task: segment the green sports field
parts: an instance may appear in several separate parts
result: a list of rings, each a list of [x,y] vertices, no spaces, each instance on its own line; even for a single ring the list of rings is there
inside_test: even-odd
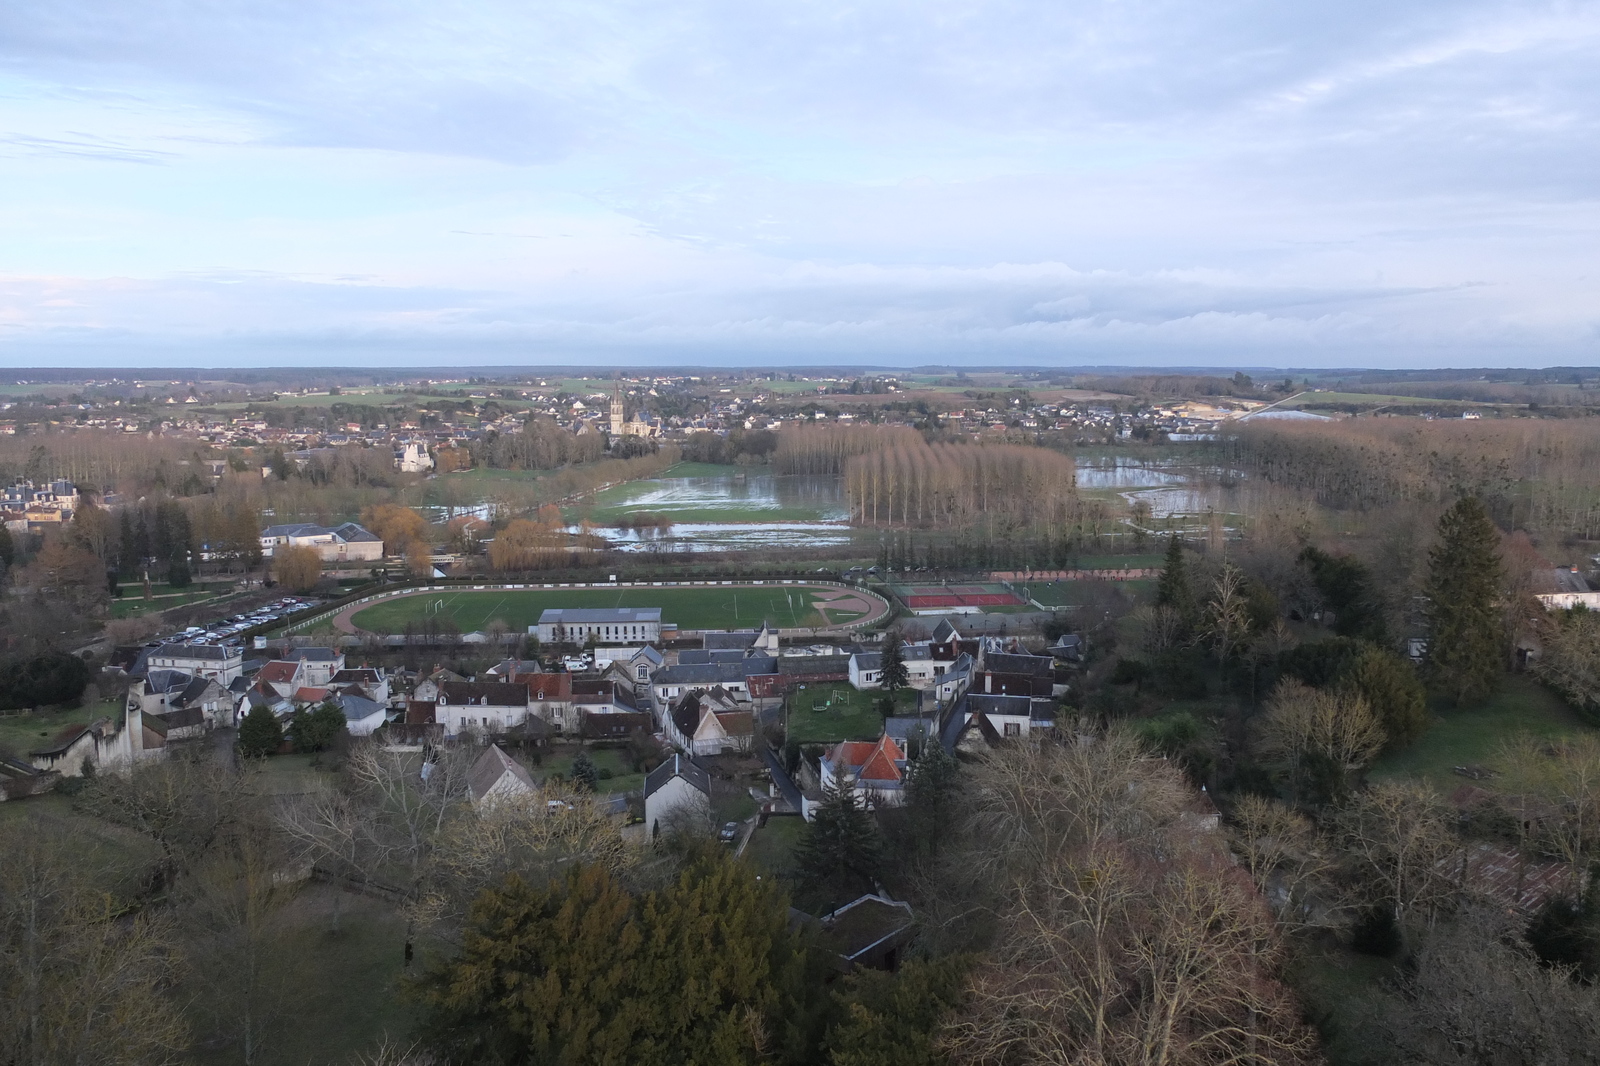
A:
[[[810,627],[855,622],[876,616],[884,606],[874,597],[867,600],[872,610],[829,609],[825,614],[815,606],[829,598],[861,601],[862,594],[839,588],[797,585],[742,585],[694,587],[590,588],[483,591],[441,591],[386,600],[358,612],[350,619],[357,628],[376,633],[402,633],[408,622],[424,623],[429,617],[450,617],[462,632],[480,631],[497,618],[514,631],[524,631],[536,622],[545,609],[558,608],[661,607],[663,620],[685,630],[755,628],[767,621],[780,628]]]

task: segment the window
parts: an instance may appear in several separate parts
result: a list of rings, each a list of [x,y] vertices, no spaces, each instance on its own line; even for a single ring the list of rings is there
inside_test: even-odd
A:
[[[1004,735],[1008,737],[1021,736],[1021,725],[1018,723],[1004,723]]]
[[[647,667],[642,665],[641,665],[636,668],[637,678],[641,680],[647,679],[648,675]]]

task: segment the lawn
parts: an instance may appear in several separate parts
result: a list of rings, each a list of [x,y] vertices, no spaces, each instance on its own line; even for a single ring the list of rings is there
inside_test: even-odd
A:
[[[120,700],[90,704],[71,710],[46,710],[42,715],[29,712],[0,712],[0,748],[9,748],[25,759],[29,752],[47,745],[56,734],[67,726],[92,722],[98,718],[122,714],[122,704]]]
[[[344,1062],[354,1052],[371,1050],[385,1035],[403,1044],[413,1031],[416,1008],[401,997],[399,986],[403,972],[404,918],[386,903],[354,893],[343,893],[339,933],[331,932],[332,886],[308,884],[281,914],[277,940],[286,973],[286,985],[277,1006],[285,1011],[287,1023],[274,1027],[258,1061],[265,1066]],[[240,1048],[233,1045],[200,1045],[192,1060],[205,1066],[240,1062]],[[180,987],[180,993],[198,991]]]
[[[598,792],[602,794],[642,792],[646,775],[634,771],[626,759],[626,752],[614,749],[592,749],[587,749],[591,760],[602,774],[609,769],[612,775],[609,779],[602,776],[598,783]],[[544,776],[559,774],[563,779],[570,780],[572,764],[578,754],[574,752],[546,759],[540,768]]]
[[[150,600],[143,599],[142,592],[130,587],[125,587],[124,597],[111,600],[111,617],[118,619],[141,616],[150,613],[155,613],[213,598],[218,594],[211,592],[191,592],[153,596]]]
[[[744,851],[742,858],[766,874],[774,876],[785,876],[791,870],[793,850],[805,833],[806,824],[800,816],[770,816],[765,827],[756,829]]]
[[[402,633],[408,621],[422,622],[439,612],[451,618],[462,632],[480,631],[493,619],[503,620],[512,630],[520,632],[535,624],[544,610],[554,608],[661,607],[663,620],[686,630],[756,628],[767,620],[780,627],[812,627],[827,624],[813,606],[817,589],[796,585],[741,586],[594,589],[590,588],[490,591],[441,591],[380,602],[357,613],[352,620],[356,627],[378,633]],[[831,611],[834,621],[853,621],[860,616],[848,617]]]
[[[876,738],[882,734],[883,717],[876,707],[877,701],[888,694],[880,690],[857,691],[844,681],[830,684],[812,685],[792,692],[788,697],[787,714],[788,737],[800,743],[816,743]],[[903,715],[915,714],[917,691],[907,688],[895,692],[897,713]]]
[[[1451,772],[1454,766],[1491,763],[1502,740],[1521,732],[1551,738],[1594,732],[1565,703],[1541,685],[1525,677],[1505,678],[1495,696],[1482,706],[1459,710],[1451,708],[1436,710],[1432,728],[1419,742],[1404,750],[1385,755],[1371,769],[1372,778],[1422,778],[1448,794],[1465,780]]]
[[[335,784],[337,780],[328,768],[334,760],[334,755],[290,754],[273,756],[261,762],[263,778],[256,787],[265,794],[286,795],[314,792]]]

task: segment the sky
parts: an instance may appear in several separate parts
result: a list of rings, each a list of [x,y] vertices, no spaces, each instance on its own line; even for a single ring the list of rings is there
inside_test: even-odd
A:
[[[214,0],[52,0],[0,5],[0,366],[805,365],[1539,366],[1600,364],[1600,2],[1117,0],[855,2]]]

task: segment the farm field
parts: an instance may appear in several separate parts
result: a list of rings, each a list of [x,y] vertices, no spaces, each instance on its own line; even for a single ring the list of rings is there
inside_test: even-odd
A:
[[[483,591],[438,591],[384,601],[357,612],[350,621],[358,629],[380,633],[402,633],[408,622],[424,623],[429,617],[449,617],[462,632],[480,631],[495,618],[520,632],[535,623],[546,608],[662,607],[664,621],[685,630],[755,628],[767,620],[780,627],[814,627],[867,620],[869,612],[858,610],[817,610],[817,603],[832,600],[862,602],[860,595],[848,589],[797,585],[731,586],[636,588],[589,588]],[[876,600],[865,600],[876,609],[873,614],[886,609]]]
[[[1414,778],[1424,780],[1448,795],[1465,780],[1451,771],[1456,766],[1492,764],[1501,743],[1521,732],[1542,738],[1557,738],[1596,731],[1582,721],[1565,703],[1539,683],[1525,677],[1507,677],[1494,697],[1478,708],[1437,710],[1429,733],[1409,748],[1383,756],[1372,768],[1370,776],[1375,779]]]

